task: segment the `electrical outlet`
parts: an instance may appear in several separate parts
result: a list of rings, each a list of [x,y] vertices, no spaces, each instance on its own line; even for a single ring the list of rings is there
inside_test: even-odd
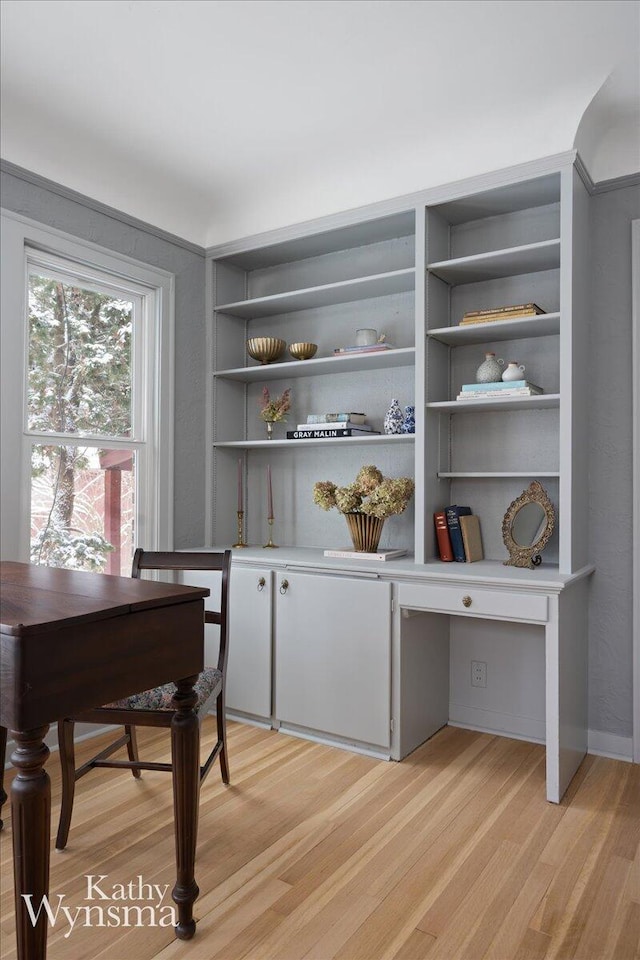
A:
[[[471,661],[471,686],[478,687],[487,687],[487,663],[482,661]]]

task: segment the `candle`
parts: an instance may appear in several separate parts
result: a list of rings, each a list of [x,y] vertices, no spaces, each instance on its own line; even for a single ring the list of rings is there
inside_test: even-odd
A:
[[[268,519],[273,519],[274,515],[273,506],[273,498],[272,487],[271,468],[269,464],[267,467],[267,482],[268,504]]]
[[[242,513],[243,509],[243,501],[242,478],[242,459],[238,459],[237,470],[237,496],[238,502],[237,511]]]

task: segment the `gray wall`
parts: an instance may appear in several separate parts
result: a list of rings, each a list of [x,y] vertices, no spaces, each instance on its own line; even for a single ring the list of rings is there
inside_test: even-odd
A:
[[[175,274],[175,445],[174,478],[174,546],[179,547],[205,542],[204,517],[205,495],[205,382],[206,372],[205,331],[205,267],[204,250],[145,229],[145,225],[123,220],[92,203],[27,180],[3,170],[0,183],[2,206],[6,209],[166,271]]]
[[[591,351],[589,368],[590,396],[589,422],[590,556],[596,568],[591,591],[589,646],[589,728],[624,737],[632,737],[632,594],[638,585],[632,583],[632,416],[631,221],[640,217],[640,187],[634,186],[598,194],[592,200],[591,216],[593,252],[591,281],[592,306],[589,331]]]

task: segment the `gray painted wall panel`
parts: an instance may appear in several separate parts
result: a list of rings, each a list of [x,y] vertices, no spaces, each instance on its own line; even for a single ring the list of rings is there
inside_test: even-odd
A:
[[[595,196],[592,200],[592,307],[590,319],[589,418],[590,558],[597,567],[591,587],[589,641],[589,728],[625,737],[632,736],[632,595],[638,584],[632,584],[632,514],[631,295],[631,221],[640,216],[640,187],[634,186]]]
[[[66,197],[2,171],[1,182],[2,207],[75,236],[175,274],[175,415],[174,544],[178,547],[204,542],[205,454],[205,377],[206,373],[205,334],[205,257]]]

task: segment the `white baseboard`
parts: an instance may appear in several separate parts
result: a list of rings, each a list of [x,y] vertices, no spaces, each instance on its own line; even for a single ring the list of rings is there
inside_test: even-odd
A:
[[[545,744],[545,723],[538,721],[465,706],[451,703],[449,725],[466,729]],[[631,737],[625,737],[595,730],[588,730],[587,753],[628,762],[633,762],[633,741]]]
[[[451,702],[449,712],[449,725],[525,740],[545,744],[545,722],[528,717],[522,717]]]
[[[616,735],[599,731],[588,730],[588,753],[629,762],[633,762],[633,741],[631,737],[623,737]]]

